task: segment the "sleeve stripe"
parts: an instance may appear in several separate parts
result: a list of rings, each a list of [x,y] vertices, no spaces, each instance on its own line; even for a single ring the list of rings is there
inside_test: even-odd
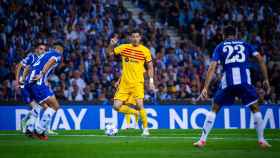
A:
[[[131,56],[129,55],[124,54],[121,56],[126,57],[127,57],[139,60],[146,60],[144,58],[140,58]]]
[[[133,51],[126,48],[123,50],[126,52],[134,53],[135,55],[144,56],[143,52],[141,50],[141,54],[139,51],[134,51],[133,49]]]
[[[138,50],[127,48],[125,48],[126,50],[133,51],[141,53],[143,53],[143,52]]]
[[[144,58],[144,55],[134,54],[133,52],[125,51],[124,49],[123,53],[129,54],[137,57]]]
[[[152,62],[152,59],[148,61],[146,59],[146,63]]]
[[[53,59],[55,59],[56,62],[58,62],[58,58],[53,56],[53,57],[50,58],[49,61]]]

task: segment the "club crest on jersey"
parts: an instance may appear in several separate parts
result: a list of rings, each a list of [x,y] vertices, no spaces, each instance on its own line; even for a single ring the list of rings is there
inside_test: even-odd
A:
[[[125,59],[125,62],[129,62],[129,58],[127,56]]]

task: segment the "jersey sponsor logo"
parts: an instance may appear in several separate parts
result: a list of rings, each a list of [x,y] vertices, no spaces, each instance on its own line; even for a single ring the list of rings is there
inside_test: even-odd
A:
[[[139,63],[139,61],[134,59],[130,59],[130,62],[133,63]]]
[[[125,62],[129,62],[129,58],[127,57],[125,57]]]

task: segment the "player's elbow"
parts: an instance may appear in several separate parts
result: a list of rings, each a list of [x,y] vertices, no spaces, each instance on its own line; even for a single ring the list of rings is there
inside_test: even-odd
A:
[[[112,52],[109,52],[109,56],[111,57],[114,56],[114,52],[110,51]]]
[[[109,56],[113,56],[114,54],[114,50],[113,52],[112,48],[107,48],[107,50],[106,51]]]
[[[210,65],[209,70],[211,71],[215,71],[217,64],[217,62],[214,62]]]
[[[149,61],[147,65],[147,67],[150,71],[151,70],[153,69],[153,65],[152,61]]]

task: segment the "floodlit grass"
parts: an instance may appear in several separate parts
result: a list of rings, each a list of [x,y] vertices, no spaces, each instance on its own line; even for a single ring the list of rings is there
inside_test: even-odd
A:
[[[272,148],[264,150],[259,148],[257,143],[255,130],[230,130],[216,129],[211,132],[206,147],[202,149],[199,149],[192,146],[192,143],[199,139],[200,130],[170,130],[166,129],[156,130],[150,130],[151,136],[147,137],[141,137],[141,130],[121,130],[117,136],[108,137],[104,135],[102,130],[70,131],[58,131],[59,135],[57,136],[49,136],[49,141],[44,141],[28,138],[17,131],[0,131],[0,157],[3,158],[22,158],[26,157],[31,158],[35,157],[50,158],[81,158],[85,157],[96,158],[100,157],[109,158],[113,158],[117,157],[124,158],[146,158],[150,157],[154,158],[158,158],[173,157],[171,158],[182,157],[219,158],[233,158],[268,157],[266,158],[280,157],[280,130],[266,130],[265,133],[268,140],[272,145]]]

